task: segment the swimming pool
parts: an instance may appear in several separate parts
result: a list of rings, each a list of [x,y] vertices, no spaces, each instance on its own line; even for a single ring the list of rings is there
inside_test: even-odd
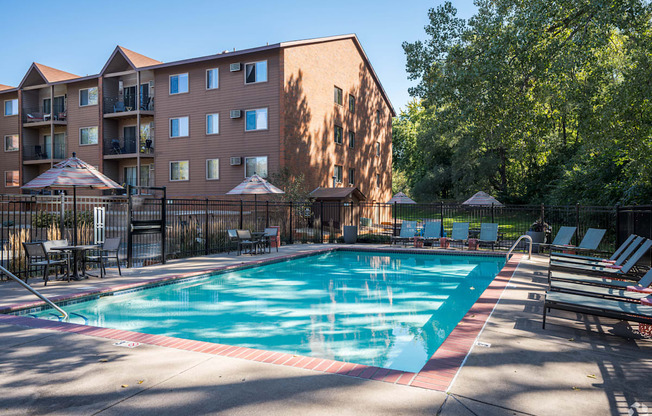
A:
[[[197,278],[157,287],[126,293],[117,292],[110,296],[66,306],[73,322],[102,327],[126,330],[310,356],[413,372],[419,371],[503,267],[505,257],[344,251],[332,251],[327,253]],[[36,315],[43,318],[54,318],[47,309]]]

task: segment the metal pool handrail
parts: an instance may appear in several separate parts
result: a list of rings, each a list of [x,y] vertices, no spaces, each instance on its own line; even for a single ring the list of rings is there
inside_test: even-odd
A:
[[[531,259],[533,241],[530,235],[521,235],[511,247],[508,252],[506,256],[507,260],[509,260],[511,254],[518,244],[522,239],[526,239],[530,242],[529,243],[528,259]]]
[[[17,282],[22,286],[45,302],[60,313],[61,313],[66,321],[69,319],[69,314],[55,304],[43,295],[27,284],[6,269],[2,266],[0,266],[0,271],[2,272]]]

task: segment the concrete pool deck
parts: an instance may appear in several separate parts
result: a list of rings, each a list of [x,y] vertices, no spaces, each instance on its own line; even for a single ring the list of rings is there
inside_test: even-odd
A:
[[[113,346],[116,340],[8,324],[0,321],[0,341],[4,347],[0,353],[1,388],[0,414],[249,414],[253,413],[276,414],[442,414],[460,415],[527,414],[625,414],[635,402],[652,408],[652,340],[615,337],[613,333],[635,336],[633,329],[617,321],[588,317],[576,322],[577,314],[552,311],[546,331],[541,329],[542,295],[545,290],[546,258],[535,256],[531,261],[522,260],[473,349],[447,393],[302,369],[144,344],[132,349]],[[104,280],[94,278],[80,282],[59,282],[47,286],[42,292],[48,296],[60,296],[99,288],[138,282],[226,265],[263,257],[215,255],[175,261],[163,265],[131,270],[121,278],[112,275]],[[11,283],[0,284],[0,308],[33,300],[26,291]],[[295,245],[282,248],[279,254],[304,253],[332,245]],[[38,290],[43,289],[42,280],[30,280]]]

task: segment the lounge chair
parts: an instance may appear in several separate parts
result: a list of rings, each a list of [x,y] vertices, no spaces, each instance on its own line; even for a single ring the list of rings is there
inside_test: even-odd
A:
[[[602,258],[598,257],[586,256],[564,253],[555,253],[551,255],[551,261],[559,261],[571,263],[575,263],[597,265],[605,265],[609,264],[622,265],[625,261],[634,251],[637,248],[645,241],[645,238],[639,236],[631,235],[612,255],[609,259]]]
[[[572,238],[576,231],[576,227],[562,226],[558,231],[552,243],[538,243],[539,247],[564,246],[569,245]]]
[[[550,291],[556,291],[603,298],[607,298],[624,301],[635,302],[640,302],[641,299],[652,294],[652,289],[648,286],[652,285],[652,268],[641,279],[637,285],[630,285],[625,286],[626,282],[618,281],[613,281],[623,283],[621,286],[612,286],[608,287],[602,286],[597,286],[580,282],[574,282],[558,281],[554,280],[550,282]]]
[[[416,221],[402,221],[401,227],[399,236],[393,236],[391,240],[392,244],[400,242],[408,242],[414,238],[416,233]]]
[[[469,222],[454,222],[451,235],[451,241],[462,242],[464,245],[468,241],[469,231]]]
[[[441,221],[430,221],[425,223],[424,233],[423,237],[425,242],[429,242],[433,243],[437,241],[442,237],[441,226]]]
[[[632,272],[638,262],[652,246],[652,240],[646,240],[627,261],[622,266],[618,265],[598,265],[574,263],[552,260],[548,269],[548,275],[552,277],[553,272],[561,272],[574,273],[588,275],[605,275],[610,277],[619,276],[626,277]]]
[[[606,231],[605,229],[599,229],[589,228],[585,234],[584,237],[578,246],[564,245],[559,246],[555,245],[551,245],[551,250],[562,250],[585,251],[599,251],[598,247],[603,238]]]
[[[652,306],[644,306],[636,303],[619,301],[559,292],[547,292],[545,296],[542,327],[545,328],[547,312],[553,309],[563,310],[585,314],[648,324],[652,324]]]
[[[482,223],[481,225],[479,238],[478,239],[479,244],[485,243],[486,244],[490,244],[492,249],[493,250],[498,241],[498,231],[499,225],[496,223]]]

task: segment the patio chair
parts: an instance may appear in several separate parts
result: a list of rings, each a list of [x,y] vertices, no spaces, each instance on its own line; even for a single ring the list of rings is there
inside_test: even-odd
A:
[[[265,228],[263,238],[261,242],[264,249],[266,246],[271,254],[272,241],[274,241],[276,246],[277,252],[279,251],[278,237],[279,228]]]
[[[254,240],[250,231],[248,230],[236,230],[238,238],[238,248],[239,256],[243,251],[243,247],[246,251],[247,246],[249,249],[249,254],[255,254],[260,244],[260,241]]]
[[[482,243],[491,245],[491,249],[493,250],[495,245],[498,243],[498,232],[499,224],[495,223],[482,223],[481,225],[479,238],[477,243],[482,244]]]
[[[113,112],[115,113],[120,112],[124,112],[126,111],[124,102],[116,102],[113,107]]]
[[[591,265],[553,261],[550,262],[549,271],[549,279],[573,281],[575,275],[593,276],[597,275],[601,277],[614,278],[620,278],[628,280],[638,280],[634,272],[637,263],[642,257],[652,246],[652,240],[647,239],[627,261],[624,265],[620,266],[612,265],[603,266],[597,265]]]
[[[400,242],[408,242],[414,238],[416,233],[416,221],[402,221],[401,227],[399,236],[392,236],[391,241],[392,244]]]
[[[584,237],[578,246],[564,245],[560,246],[552,245],[551,250],[562,250],[585,251],[599,251],[598,247],[604,236],[606,232],[606,229],[601,229],[589,228],[585,234]]]
[[[538,243],[540,248],[544,248],[554,246],[564,246],[569,245],[574,234],[577,228],[569,226],[561,226],[556,235],[552,243]]]
[[[424,237],[424,242],[429,242],[433,243],[437,241],[442,237],[442,232],[441,221],[430,221],[425,223],[424,232],[423,239]]]
[[[454,222],[451,235],[451,241],[461,242],[463,244],[467,243],[469,236],[469,222]]]
[[[119,256],[119,251],[121,243],[121,237],[114,238],[106,238],[100,249],[98,254],[87,255],[84,259],[84,270],[86,263],[98,263],[100,267],[100,277],[103,278],[106,274],[105,264],[110,260],[114,260],[116,261],[119,274],[121,277],[121,272]]]
[[[641,299],[652,294],[652,288],[648,287],[652,284],[652,268],[639,281],[637,285],[630,285],[622,287],[610,287],[598,286],[581,283],[576,283],[561,281],[552,281],[548,290],[581,295],[629,302],[640,302]]]
[[[542,328],[545,329],[547,313],[553,309],[569,311],[583,314],[637,322],[641,323],[652,324],[652,307],[629,302],[627,302],[559,292],[547,292],[545,297],[544,306]]]
[[[44,284],[46,287],[48,280],[48,273],[51,266],[56,266],[62,265],[66,267],[66,273],[69,282],[70,276],[69,263],[67,259],[56,260],[51,259],[43,243],[42,242],[34,243],[29,243],[23,242],[23,246],[25,250],[28,264],[27,263],[28,272],[25,278],[25,283],[27,283],[29,276],[29,270],[33,267],[44,267],[43,276]],[[55,277],[58,277],[58,269],[55,267]]]
[[[237,230],[233,229],[229,229],[228,231],[227,229],[227,248],[229,255],[232,247],[234,247],[234,251],[239,251],[239,241],[238,237]]]
[[[634,251],[637,248],[645,241],[645,237],[636,236],[632,234],[612,255],[609,259],[565,253],[557,253],[551,254],[551,260],[573,263],[597,265],[605,265],[610,264],[621,265]]]

